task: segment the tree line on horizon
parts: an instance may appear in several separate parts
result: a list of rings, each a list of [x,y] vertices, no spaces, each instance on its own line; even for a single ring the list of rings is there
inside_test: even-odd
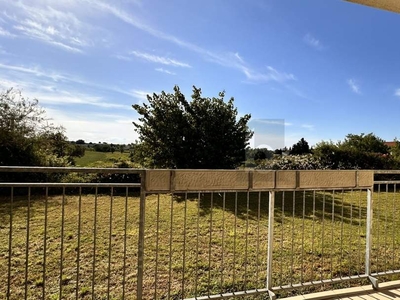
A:
[[[194,86],[190,101],[183,95],[178,86],[174,86],[173,93],[162,92],[148,96],[147,103],[132,105],[139,116],[139,121],[133,122],[134,130],[139,134],[139,141],[129,145],[122,145],[103,143],[92,143],[91,149],[108,152],[129,150],[131,159],[137,167],[154,168],[231,169],[242,167],[254,167],[263,169],[400,169],[400,142],[395,140],[394,147],[389,148],[382,139],[373,134],[349,134],[341,141],[335,143],[331,141],[322,141],[311,148],[303,137],[293,147],[271,151],[264,149],[253,149],[249,147],[249,142],[253,134],[248,125],[251,115],[247,114],[239,117],[238,111],[234,104],[234,98],[225,101],[225,92],[220,92],[217,97],[204,97],[200,88]],[[23,97],[19,90],[11,89],[0,93],[0,166],[70,166],[74,164],[74,158],[84,155],[87,144],[84,140],[68,142],[64,128],[52,124],[36,99],[32,100]]]

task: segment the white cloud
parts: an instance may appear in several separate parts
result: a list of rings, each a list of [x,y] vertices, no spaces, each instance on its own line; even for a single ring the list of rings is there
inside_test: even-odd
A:
[[[124,22],[157,38],[168,41],[198,54],[202,56],[207,60],[223,66],[236,69],[242,72],[249,81],[260,82],[266,82],[271,81],[282,82],[290,80],[295,80],[294,74],[278,71],[272,67],[268,66],[266,71],[258,71],[249,66],[237,52],[233,53],[216,53],[191,43],[185,41],[174,36],[158,30],[148,25],[137,16],[133,16],[116,7],[104,2],[91,0],[86,0],[86,2],[105,13],[109,13]],[[168,62],[168,59],[164,60],[160,57],[154,55],[138,52],[137,55],[144,59],[156,62],[163,63],[161,61]]]
[[[357,81],[353,79],[349,79],[348,78],[347,83],[353,92],[357,94],[361,94],[361,91],[359,85]]]
[[[120,60],[128,61],[132,61],[133,60],[129,57],[122,55],[116,54],[118,55],[114,55],[112,56]]]
[[[10,32],[6,30],[1,27],[0,28],[0,36],[9,37],[14,37],[17,35],[10,33],[12,32]]]
[[[277,119],[253,119],[249,122],[253,123],[252,122],[267,124],[276,125],[292,126],[293,124],[289,122],[287,122],[282,119],[283,120]]]
[[[306,124],[302,124],[301,127],[309,130],[314,130],[315,126],[314,125]]]
[[[176,75],[176,73],[170,71],[162,68],[156,68],[155,70],[159,72],[165,73],[171,75]]]
[[[88,142],[100,142],[121,143],[131,143],[138,139],[138,134],[134,131],[134,127],[132,123],[134,120],[122,115],[87,114],[77,112],[72,115],[62,110],[54,109],[46,109],[48,117],[52,118],[53,123],[57,125],[62,125],[65,129],[70,140],[75,140],[82,139]]]
[[[248,79],[254,81],[262,81],[266,82],[270,81],[283,82],[292,80],[296,80],[295,76],[293,74],[289,74],[282,72],[277,71],[277,70],[270,66],[267,66],[267,72],[262,73],[260,72],[256,72],[247,68],[248,67],[243,67],[243,71]]]
[[[305,35],[303,39],[305,43],[314,48],[318,50],[322,50],[324,48],[321,42],[310,34],[309,33]]]
[[[188,68],[192,67],[189,64],[165,57],[153,55],[148,53],[136,51],[133,51],[129,53],[139,58],[152,62],[177,67],[183,67]]]
[[[130,93],[133,97],[141,101],[146,101],[147,99],[147,95],[152,95],[152,93],[150,92],[148,92],[140,90],[132,90]]]
[[[43,42],[73,53],[80,53],[84,52],[84,48],[93,45],[93,41],[89,37],[94,28],[89,24],[81,22],[81,18],[75,14],[83,13],[84,9],[77,1],[59,1],[55,2],[39,1],[32,0],[33,4],[27,5],[20,1],[10,1],[3,9],[4,22],[14,29],[13,36],[25,37]]]
[[[395,94],[393,95],[400,97],[400,88],[399,88],[395,90]]]

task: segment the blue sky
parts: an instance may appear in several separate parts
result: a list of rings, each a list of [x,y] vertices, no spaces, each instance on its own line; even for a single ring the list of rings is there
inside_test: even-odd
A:
[[[145,101],[147,93],[171,92],[175,84],[190,98],[192,84],[202,88],[204,96],[217,96],[219,91],[225,90],[227,97],[233,96],[240,114],[250,113],[253,120],[284,120],[285,143],[288,147],[303,137],[311,144],[324,140],[339,140],[349,133],[374,133],[387,141],[400,136],[397,125],[400,108],[400,41],[398,37],[400,15],[338,0],[247,0],[156,1],[150,0],[58,0],[0,1],[0,86],[2,90],[12,87],[21,89],[25,96],[38,99],[54,122],[63,125],[69,138],[95,142],[131,143],[138,137],[131,122],[139,117],[130,105]]]

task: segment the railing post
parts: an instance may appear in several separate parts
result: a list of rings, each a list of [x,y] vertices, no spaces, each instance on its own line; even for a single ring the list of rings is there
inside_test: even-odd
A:
[[[270,299],[272,300],[276,299],[276,295],[272,292],[271,287],[272,289],[272,271],[273,249],[273,244],[274,236],[273,238],[274,230],[274,213],[275,195],[275,191],[270,191],[269,194],[269,201],[268,224],[268,237],[267,260],[267,276],[266,285]]]
[[[366,245],[365,264],[365,268],[366,274],[372,284],[373,288],[377,289],[378,287],[378,280],[375,278],[371,276],[371,261],[372,239],[372,232],[373,210],[373,199],[372,195],[373,187],[372,187],[367,190],[367,206],[366,239]]]
[[[139,219],[139,228],[138,251],[138,259],[137,282],[137,299],[143,299],[143,283],[144,261],[144,247],[145,215],[145,211],[146,189],[146,172],[144,171],[140,174],[141,180],[140,196]]]

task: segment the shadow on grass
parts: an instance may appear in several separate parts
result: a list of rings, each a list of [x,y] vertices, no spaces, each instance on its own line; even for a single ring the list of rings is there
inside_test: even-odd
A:
[[[366,207],[366,200],[362,195],[338,192],[323,192],[283,191],[275,193],[275,222],[281,223],[282,218],[288,218],[293,217],[298,218],[328,220],[332,220],[357,225],[366,219],[367,212]],[[211,208],[216,209],[224,209],[241,219],[260,220],[268,218],[269,204],[269,192],[240,192],[236,193],[232,192],[222,193],[215,192],[213,193],[187,194],[188,201],[200,201],[201,214],[204,215],[210,214]],[[176,194],[175,198],[177,202],[185,201],[185,194]]]

